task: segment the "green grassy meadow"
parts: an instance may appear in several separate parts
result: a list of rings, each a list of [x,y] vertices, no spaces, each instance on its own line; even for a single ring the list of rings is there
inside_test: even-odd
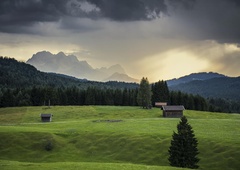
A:
[[[176,126],[179,122],[179,118],[162,118],[162,110],[155,108],[147,110],[137,107],[97,106],[54,106],[50,108],[46,107],[30,107],[0,108],[0,169],[36,169],[88,169],[92,170],[99,169],[105,169],[122,170],[126,169],[139,170],[143,169],[158,170],[173,170],[181,168],[170,167],[168,161],[168,150],[172,136],[173,131],[176,131]],[[185,110],[184,115],[188,118],[189,122],[192,126],[199,143],[198,148],[200,152],[199,156],[200,160],[199,165],[201,169],[223,170],[228,169],[232,170],[239,169],[240,165],[240,114],[232,114],[216,113]],[[53,121],[49,123],[42,123],[40,120],[40,113],[53,113]],[[50,143],[53,149],[49,152],[44,147]],[[117,122],[105,120],[119,120]]]

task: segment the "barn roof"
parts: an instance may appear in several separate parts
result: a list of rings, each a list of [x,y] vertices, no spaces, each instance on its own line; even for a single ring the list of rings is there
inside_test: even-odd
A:
[[[182,105],[175,105],[177,106],[173,105],[168,105],[166,106],[162,106],[162,109],[165,111],[174,111],[175,110],[180,111],[185,110],[184,106]]]
[[[167,105],[167,102],[155,102],[155,105],[164,106],[162,105]]]
[[[41,114],[41,117],[52,117],[52,114]]]

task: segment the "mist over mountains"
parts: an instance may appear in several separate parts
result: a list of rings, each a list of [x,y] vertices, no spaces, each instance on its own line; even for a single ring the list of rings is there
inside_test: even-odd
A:
[[[34,54],[27,62],[27,64],[31,64],[39,70],[45,72],[50,72],[64,74],[72,76],[77,78],[98,81],[115,81],[134,82],[138,82],[139,80],[129,77],[126,73],[122,66],[118,64],[108,67],[96,68],[96,69],[89,65],[87,61],[79,61],[76,56],[72,55],[65,55],[62,51],[57,54],[53,54],[49,52],[45,51],[44,51]]]

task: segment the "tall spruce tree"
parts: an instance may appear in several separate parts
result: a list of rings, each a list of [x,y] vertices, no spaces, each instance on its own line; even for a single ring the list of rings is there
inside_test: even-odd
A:
[[[164,80],[160,81],[159,79],[159,81],[152,84],[152,104],[155,105],[155,102],[168,102],[169,100],[169,91],[166,81],[162,81]]]
[[[149,108],[149,107],[151,104],[151,95],[152,97],[151,87],[149,83],[148,79],[143,77],[140,83],[140,86],[138,91],[137,98],[138,105],[143,107],[144,108]]]
[[[191,126],[188,122],[187,118],[184,115],[181,119],[181,120],[177,126],[178,133],[173,132],[172,138],[171,145],[169,149],[169,156],[168,160],[169,160],[171,166],[186,168],[190,168],[195,169],[199,167],[197,164],[200,161],[197,157],[198,153],[199,155],[198,148],[197,149],[198,142],[196,138],[195,139],[194,131],[193,131]]]

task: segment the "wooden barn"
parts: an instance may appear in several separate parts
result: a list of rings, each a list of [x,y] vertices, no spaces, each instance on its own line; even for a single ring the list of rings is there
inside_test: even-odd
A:
[[[41,114],[41,118],[42,122],[51,122],[52,120],[53,115],[51,114]]]
[[[155,107],[162,108],[162,106],[166,106],[167,104],[167,102],[155,102]]]
[[[167,117],[178,118],[183,116],[183,110],[185,110],[184,106],[180,105],[175,106],[173,105],[169,105],[167,106],[162,106],[163,113],[163,117]]]

